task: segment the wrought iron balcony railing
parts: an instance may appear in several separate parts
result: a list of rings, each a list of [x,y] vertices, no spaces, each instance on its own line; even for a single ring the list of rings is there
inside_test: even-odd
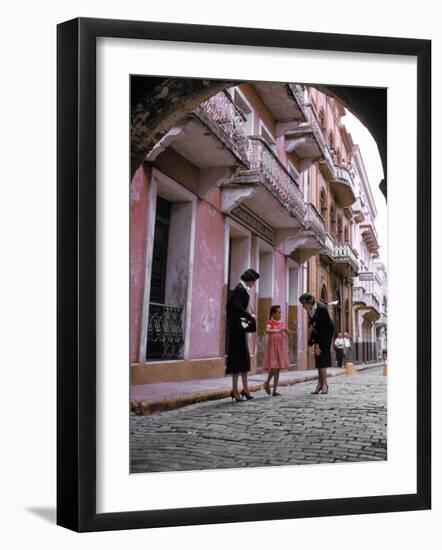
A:
[[[280,201],[287,208],[299,219],[304,221],[306,213],[306,208],[303,195],[296,182],[264,139],[259,136],[249,136],[249,153],[250,169],[260,171],[263,176],[265,184],[268,189],[272,194],[277,196]]]
[[[154,303],[149,303],[149,316],[147,346],[147,359],[177,359],[181,358],[181,349],[184,342],[184,337],[182,316],[183,308]]]
[[[200,106],[204,112],[220,129],[233,143],[240,152],[243,157],[247,157],[248,143],[246,128],[246,118],[240,109],[236,106],[227,92],[222,91],[203,102]]]

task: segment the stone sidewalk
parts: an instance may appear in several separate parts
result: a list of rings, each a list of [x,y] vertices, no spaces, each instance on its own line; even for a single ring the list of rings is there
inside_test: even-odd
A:
[[[174,409],[195,403],[229,397],[231,389],[231,375],[220,378],[191,380],[187,381],[170,382],[135,385],[131,387],[131,411],[138,415],[146,416],[157,412]],[[317,379],[316,369],[299,371],[284,371],[280,372],[279,386],[287,386]],[[250,374],[248,378],[249,389],[252,393],[261,390],[268,373]],[[354,365],[356,372],[377,367],[383,366],[385,362],[373,362]],[[328,368],[328,377],[334,377],[346,374],[346,368]]]

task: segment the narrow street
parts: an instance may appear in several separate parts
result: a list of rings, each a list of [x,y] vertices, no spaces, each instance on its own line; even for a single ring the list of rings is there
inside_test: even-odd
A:
[[[387,459],[387,378],[381,368],[372,368],[352,376],[329,378],[329,395],[311,395],[315,382],[308,382],[280,388],[281,397],[268,396],[262,391],[254,393],[254,400],[233,403],[230,399],[204,402],[146,417],[131,415],[130,423],[131,437],[131,473],[306,464],[383,460]]]

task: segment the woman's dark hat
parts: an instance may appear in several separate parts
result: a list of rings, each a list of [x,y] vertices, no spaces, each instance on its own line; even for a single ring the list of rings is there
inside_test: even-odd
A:
[[[302,304],[307,303],[311,303],[314,301],[314,297],[311,294],[307,293],[303,293],[299,298],[299,302]]]
[[[245,282],[252,281],[256,281],[260,276],[256,271],[250,268],[251,269],[247,269],[241,276],[241,280]]]

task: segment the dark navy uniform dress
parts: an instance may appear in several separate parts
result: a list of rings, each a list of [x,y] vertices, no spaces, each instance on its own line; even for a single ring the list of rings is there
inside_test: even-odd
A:
[[[241,323],[241,318],[253,319],[251,315],[247,310],[249,302],[249,293],[240,282],[233,291],[227,304],[227,319],[228,341],[228,352],[226,364],[226,374],[229,374],[250,371],[250,358],[247,339],[247,335]]]
[[[309,324],[312,329],[308,344],[311,346],[317,343],[321,351],[319,356],[315,355],[315,364],[316,368],[327,368],[332,366],[331,348],[334,332],[334,324],[329,314],[327,306],[321,302],[317,301],[317,305],[316,310],[313,316],[309,318]]]

